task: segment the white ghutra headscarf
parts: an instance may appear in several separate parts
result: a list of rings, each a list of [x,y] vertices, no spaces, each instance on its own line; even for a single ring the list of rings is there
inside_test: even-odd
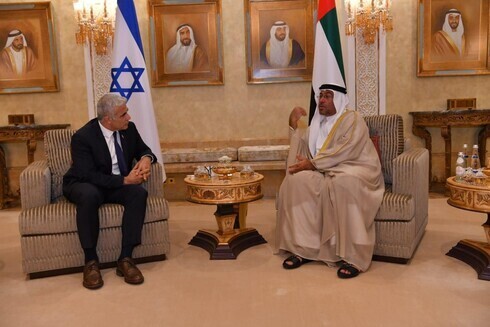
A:
[[[3,48],[6,48],[10,47],[13,42],[13,41],[18,35],[22,36],[23,42],[24,47],[28,46],[27,45],[26,39],[23,33],[19,30],[11,30],[13,31],[9,32],[5,47]]]
[[[315,112],[310,124],[309,141],[309,150],[314,158],[323,145],[331,130],[335,123],[344,112],[349,102],[346,89],[344,87],[333,84],[324,84],[319,87],[320,91],[325,90],[333,91],[334,97],[333,99],[336,110],[335,114],[329,117],[320,114],[318,108],[318,100]]]

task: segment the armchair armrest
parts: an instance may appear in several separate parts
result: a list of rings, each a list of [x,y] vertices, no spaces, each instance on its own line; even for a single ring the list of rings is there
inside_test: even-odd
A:
[[[429,157],[428,150],[424,148],[412,148],[412,149],[405,151],[393,160],[393,192],[395,193],[408,194],[414,196],[422,191],[426,190],[428,196],[428,184],[429,186],[428,173]]]
[[[148,181],[143,184],[143,186],[147,189],[149,196],[164,197],[163,184],[163,169],[161,164],[157,162],[151,165],[151,173],[149,178]]]
[[[20,175],[20,185],[21,205],[23,210],[49,204],[51,201],[51,173],[46,160],[42,160],[40,161],[35,161],[25,168]]]
[[[428,213],[429,183],[429,154],[427,149],[423,148],[412,148],[409,150],[404,152],[393,160],[393,193],[409,195],[414,199],[415,209],[415,216],[417,220],[417,230],[426,220]]]

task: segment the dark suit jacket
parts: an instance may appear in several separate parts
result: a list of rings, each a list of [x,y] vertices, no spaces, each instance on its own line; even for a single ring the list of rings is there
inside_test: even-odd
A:
[[[119,175],[112,175],[112,163],[110,153],[97,119],[95,118],[90,121],[73,135],[71,142],[71,147],[72,165],[63,178],[63,187],[67,187],[76,182],[84,182],[93,184],[100,187],[111,188],[122,186],[124,177]],[[133,160],[138,160],[143,156],[148,155],[152,157],[152,162],[156,162],[155,156],[141,138],[133,122],[129,122],[128,129],[119,131],[123,150],[127,167],[132,167]]]

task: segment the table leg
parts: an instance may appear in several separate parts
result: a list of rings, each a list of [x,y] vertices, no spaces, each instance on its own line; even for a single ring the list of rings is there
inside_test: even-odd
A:
[[[441,129],[441,135],[444,139],[445,143],[445,180],[451,176],[452,176],[451,171],[451,127],[449,126],[442,126]]]
[[[36,151],[37,145],[37,141],[34,139],[29,139],[27,142],[28,161],[28,164],[31,164],[34,160],[34,152]]]
[[[425,140],[425,146],[429,153],[429,184],[431,184],[432,178],[432,150],[431,135],[427,130],[426,128],[419,126],[414,125],[413,124],[412,129],[413,134]]]
[[[13,194],[10,189],[8,174],[8,171],[6,166],[6,162],[5,153],[2,147],[0,145],[0,209],[9,208],[7,207],[17,205],[18,197]]]
[[[218,225],[218,229],[217,233],[223,236],[226,235],[230,236],[236,234],[235,227],[235,223],[237,215],[234,209],[233,205],[223,204],[225,205],[217,205],[217,209],[214,214]]]
[[[0,145],[0,209],[2,209],[6,206],[8,191],[9,191],[8,172],[7,174],[5,155],[3,148]]]
[[[490,125],[486,125],[479,133],[478,135],[479,153],[481,164],[482,167],[486,165],[487,164],[486,159],[486,141],[490,136]]]

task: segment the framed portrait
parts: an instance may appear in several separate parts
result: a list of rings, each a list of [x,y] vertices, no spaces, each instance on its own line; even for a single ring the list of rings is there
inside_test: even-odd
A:
[[[221,0],[203,0],[199,1],[187,0],[177,1],[165,0],[161,1],[149,0],[151,64],[152,70],[152,87],[199,85],[224,85],[224,75],[222,43]]]
[[[245,12],[245,19],[247,80],[248,84],[274,83],[311,81],[313,65],[314,41],[313,29],[315,24],[316,0],[244,0]]]
[[[418,76],[439,76],[472,75],[490,74],[489,61],[489,0],[419,0],[418,25],[418,67],[417,72]]]
[[[0,94],[47,92],[59,91],[58,70],[52,12],[50,2],[26,2],[24,3],[12,3],[0,4]]]

